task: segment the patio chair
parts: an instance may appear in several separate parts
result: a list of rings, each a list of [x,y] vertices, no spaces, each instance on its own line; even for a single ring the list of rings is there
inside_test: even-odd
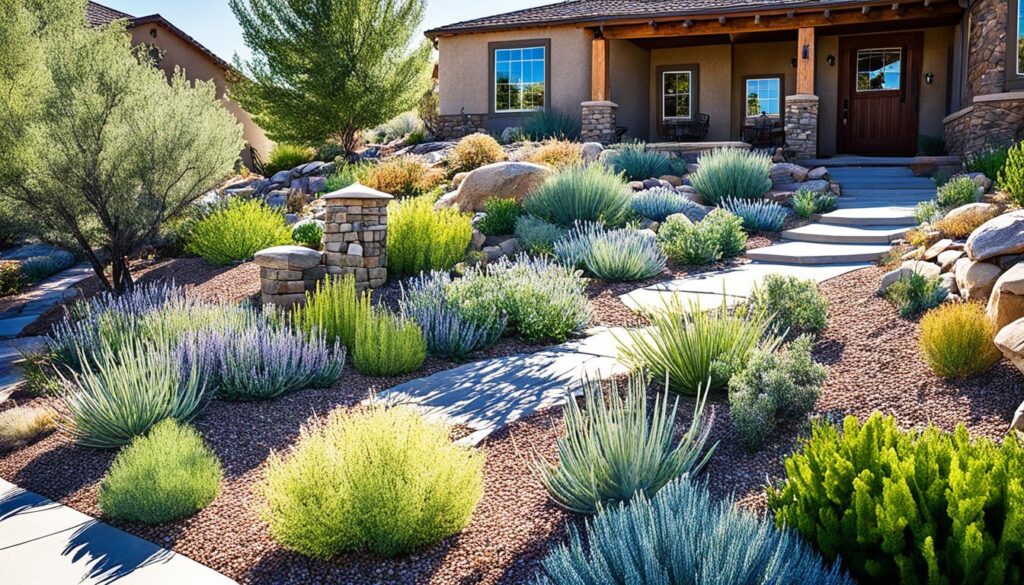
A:
[[[785,131],[781,120],[762,114],[751,123],[744,126],[741,131],[741,140],[752,145],[754,147],[760,147],[783,146],[785,138]]]
[[[667,140],[673,142],[698,142],[704,140],[709,130],[710,116],[707,114],[699,113],[687,120],[671,120],[664,123],[662,129],[662,136]]]

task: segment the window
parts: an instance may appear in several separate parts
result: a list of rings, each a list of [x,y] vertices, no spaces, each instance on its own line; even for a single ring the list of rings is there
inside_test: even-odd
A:
[[[746,97],[745,114],[748,118],[763,115],[778,117],[780,113],[781,77],[776,77],[748,78],[745,83],[745,93]]]
[[[525,112],[543,109],[546,103],[547,53],[547,46],[528,46],[530,47],[500,48],[494,50],[494,112]]]
[[[662,93],[663,119],[688,119],[692,118],[691,107],[693,94],[692,89],[692,71],[663,71],[662,76]]]
[[[902,57],[902,48],[879,48],[877,49],[862,49],[857,51],[857,92],[896,90],[901,89]]]
[[[1016,62],[1016,74],[1019,76],[1024,76],[1024,49],[1024,4],[1017,2],[1015,14],[1016,16],[1016,29],[1015,34],[1010,35],[1010,38],[1014,39],[1016,44],[1016,49],[1015,53],[1017,57]]]

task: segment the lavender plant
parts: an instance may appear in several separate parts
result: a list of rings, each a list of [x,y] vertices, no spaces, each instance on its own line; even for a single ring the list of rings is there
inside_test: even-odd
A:
[[[476,314],[449,300],[447,292],[452,280],[447,273],[433,272],[410,280],[408,288],[404,288],[401,303],[402,313],[417,322],[423,331],[428,351],[434,354],[460,359],[474,352],[494,344],[503,334],[507,325],[507,316],[501,312],[493,311]]]
[[[666,256],[661,250],[652,234],[628,228],[607,230],[596,224],[581,224],[564,238],[555,243],[555,254],[564,265],[576,268],[582,268],[599,279],[611,282],[630,281],[648,278],[662,272],[666,264]]]

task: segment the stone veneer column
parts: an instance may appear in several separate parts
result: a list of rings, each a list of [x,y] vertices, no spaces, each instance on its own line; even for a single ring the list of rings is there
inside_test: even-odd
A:
[[[815,95],[797,94],[785,98],[785,138],[788,151],[798,159],[816,158],[818,150],[817,140],[818,126],[819,97]]]
[[[260,266],[262,303],[286,306],[304,302],[306,291],[314,290],[317,282],[325,277],[325,268],[322,264],[322,252],[301,246],[285,245],[261,250],[254,255],[254,262]]]
[[[357,183],[344,189],[324,195],[326,210],[324,232],[324,243],[326,271],[330,275],[355,275],[357,289],[377,288],[383,285],[387,278],[386,230],[387,226],[387,206],[392,196]]]
[[[609,144],[614,141],[616,128],[616,112],[618,105],[610,101],[589,101],[582,103],[582,117],[581,140],[585,142],[598,142]]]

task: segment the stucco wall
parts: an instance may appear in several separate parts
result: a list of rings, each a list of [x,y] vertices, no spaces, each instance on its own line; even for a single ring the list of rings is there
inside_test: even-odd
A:
[[[550,39],[551,47],[548,105],[579,119],[581,114],[581,103],[590,99],[591,37],[582,29],[571,27],[550,27],[526,30],[441,37],[438,42],[440,114],[445,115],[472,114],[488,114],[492,90],[490,86],[490,57],[488,45],[493,42]],[[488,129],[495,130],[521,123],[521,116],[489,116]]]
[[[731,105],[732,84],[731,80],[732,68],[732,45],[708,46],[661,49],[652,50],[650,62],[650,137],[652,141],[657,139],[660,129],[661,117],[659,67],[678,65],[699,65],[698,86],[698,111],[710,115],[709,131],[706,140],[711,141],[725,141],[730,139],[732,126]]]
[[[629,41],[612,40],[609,49],[611,100],[618,105],[616,125],[627,128],[627,137],[645,140],[649,139],[650,101],[650,52]]]
[[[732,137],[738,140],[741,134],[741,128],[744,123],[746,106],[746,91],[743,78],[758,76],[773,77],[782,74],[783,82],[780,103],[780,114],[784,109],[784,96],[795,94],[796,88],[796,71],[792,66],[791,61],[796,55],[797,48],[795,40],[782,42],[741,44],[736,45],[733,50],[732,119]]]
[[[159,65],[170,77],[176,67],[181,68],[189,80],[213,81],[225,106],[243,126],[243,135],[246,142],[257,150],[264,161],[268,160],[272,143],[267,137],[265,133],[237,103],[223,97],[226,90],[225,71],[203,53],[171,31],[159,25],[151,23],[137,26],[130,29],[135,45],[143,43],[158,47],[163,53],[163,58]],[[247,152],[243,151],[243,160],[247,165],[251,164]]]
[[[830,66],[827,61],[828,55],[839,57],[838,46],[839,40],[838,36],[823,36],[817,38],[815,55],[816,59],[815,92],[819,97],[818,140],[818,150],[820,156],[828,156],[836,154],[838,110],[838,83],[839,65],[838,60],[834,66]]]

